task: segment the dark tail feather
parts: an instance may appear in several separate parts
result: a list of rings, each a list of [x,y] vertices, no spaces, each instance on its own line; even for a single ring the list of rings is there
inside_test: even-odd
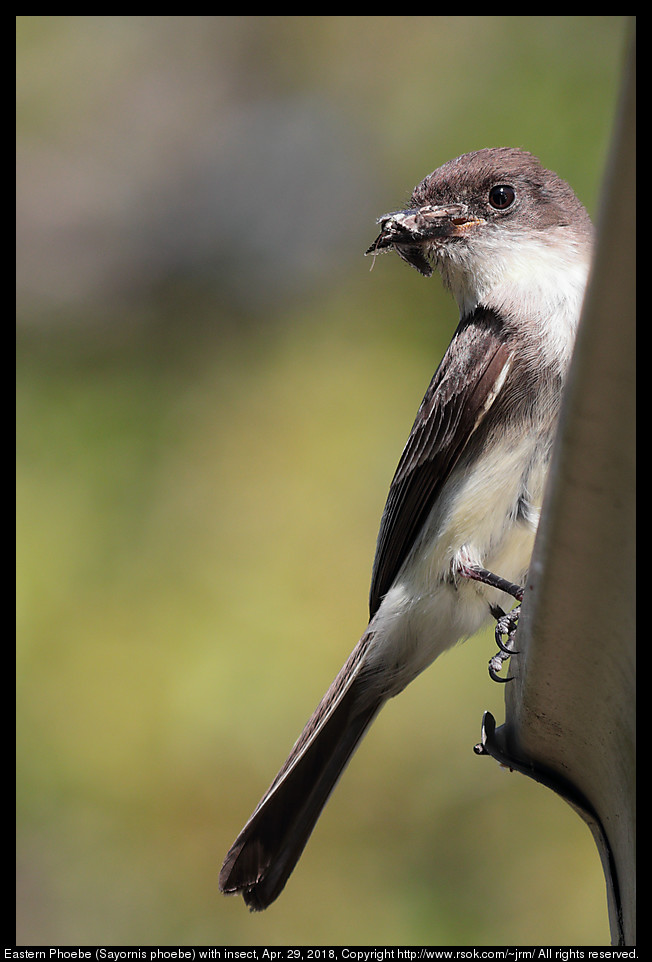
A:
[[[358,686],[351,676],[356,676],[362,652],[356,649],[302,733],[288,759],[265,796],[227,854],[219,878],[220,889],[228,894],[241,892],[250,910],[262,910],[269,906],[280,894],[297,862],[332,790],[358,744],[383,702],[378,700],[361,708]]]

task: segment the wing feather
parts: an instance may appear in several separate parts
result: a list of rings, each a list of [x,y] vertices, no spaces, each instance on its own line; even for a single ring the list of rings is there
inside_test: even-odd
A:
[[[460,322],[451,343],[426,392],[391,484],[379,532],[370,593],[370,617],[374,615],[395,579],[427,518],[442,488],[464,451],[471,437],[488,414],[501,391],[512,363],[514,349],[495,312],[481,308]]]

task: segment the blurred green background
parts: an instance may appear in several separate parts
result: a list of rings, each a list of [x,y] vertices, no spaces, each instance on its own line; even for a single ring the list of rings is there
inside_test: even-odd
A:
[[[435,277],[428,282],[394,257],[364,260],[379,215],[402,205],[416,182],[449,158],[483,146],[522,146],[566,178],[595,215],[619,85],[626,21],[618,17],[108,17],[18,17],[18,510],[18,942],[37,944],[601,944],[609,941],[603,876],[589,831],[571,809],[542,787],[473,755],[484,708],[503,718],[503,691],[486,676],[493,643],[489,633],[448,654],[383,711],[338,787],[281,899],[261,916],[218,894],[217,875],[223,856],[363,629],[376,533],[389,483],[424,390],[456,324],[456,308]]]

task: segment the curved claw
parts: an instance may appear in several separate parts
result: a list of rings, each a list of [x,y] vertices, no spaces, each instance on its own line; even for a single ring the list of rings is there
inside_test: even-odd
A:
[[[488,671],[491,678],[494,682],[501,683],[506,683],[512,680],[514,676],[503,677],[497,674],[490,662]]]
[[[494,682],[503,683],[513,680],[513,676],[502,677],[497,673],[501,670],[503,662],[510,657],[519,653],[511,647],[516,629],[518,624],[520,604],[506,614],[497,604],[491,604],[490,608],[492,615],[496,618],[495,639],[499,652],[489,661],[489,674]],[[507,643],[503,642],[502,636],[507,635]]]
[[[512,680],[513,676],[503,677],[498,674],[501,668],[503,663],[506,659],[506,655],[502,654],[499,652],[491,659],[490,659],[488,667],[489,674],[492,680],[499,683],[505,683]]]
[[[511,655],[518,654],[518,651],[511,649],[510,645],[518,624],[520,604],[511,611],[497,618],[495,633],[495,638],[498,648],[506,654]],[[502,635],[507,635],[509,639],[506,646],[502,641]]]
[[[495,640],[498,647],[501,651],[508,655],[518,655],[520,651],[511,649],[508,645],[505,645],[502,641],[501,635],[503,634],[497,626],[495,634]]]

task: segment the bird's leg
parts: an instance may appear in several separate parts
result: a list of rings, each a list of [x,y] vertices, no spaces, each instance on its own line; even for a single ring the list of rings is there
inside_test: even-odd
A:
[[[490,605],[491,614],[496,618],[495,639],[499,650],[492,658],[489,663],[489,673],[492,680],[502,683],[512,680],[510,676],[503,678],[499,674],[503,664],[509,657],[518,653],[513,647],[514,637],[518,623],[520,606],[524,592],[523,587],[508,581],[477,565],[466,563],[460,569],[461,576],[492,586],[514,597],[519,603],[515,608],[506,613],[497,605]],[[507,642],[503,644],[502,635],[507,635]]]
[[[459,572],[462,577],[480,582],[496,588],[514,597],[517,601],[521,602],[524,594],[524,587],[511,582],[478,565],[466,562],[460,566]]]

